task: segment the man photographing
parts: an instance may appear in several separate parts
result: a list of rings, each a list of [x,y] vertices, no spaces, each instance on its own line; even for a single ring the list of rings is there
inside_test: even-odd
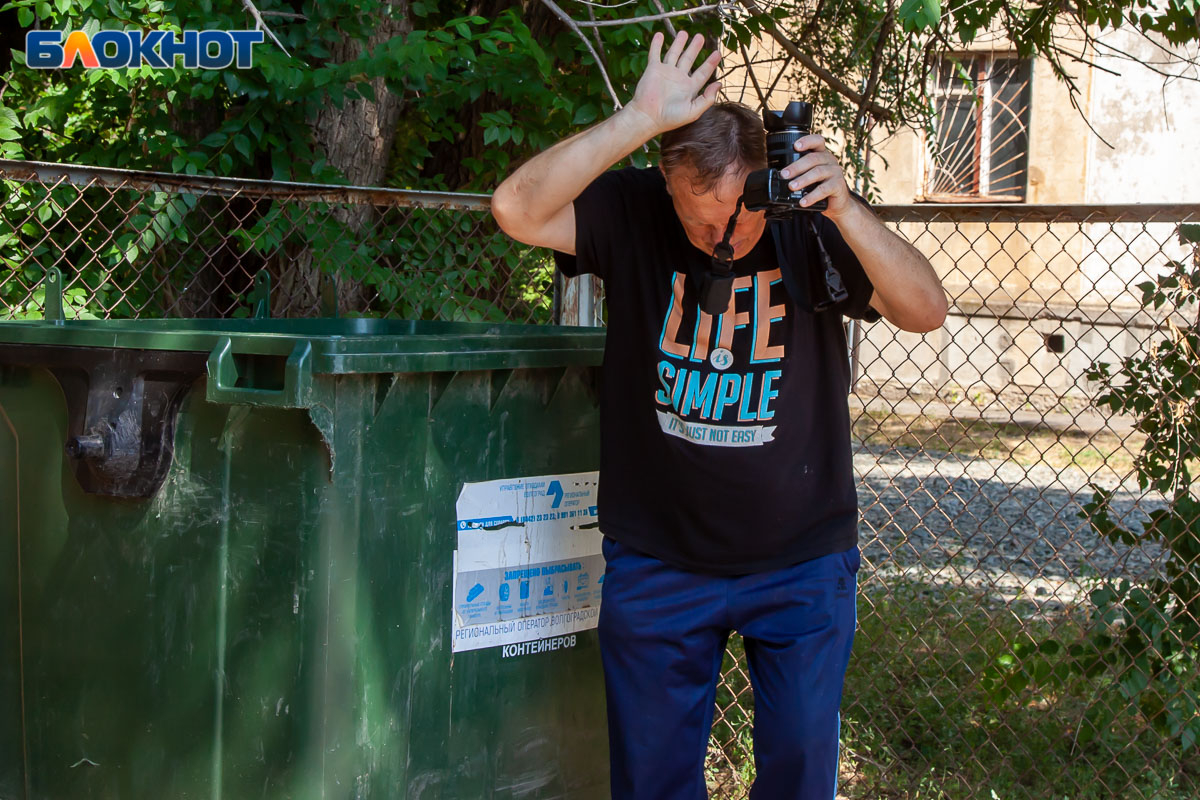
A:
[[[842,171],[819,135],[803,136],[794,143],[800,158],[781,172],[791,189],[806,190],[793,215],[769,221],[764,211],[738,210],[747,176],[768,166],[762,120],[738,103],[716,104],[716,52],[693,69],[704,40],[679,33],[664,55],[661,33],[651,40],[648,63],[631,102],[612,116],[527,161],[496,189],[491,208],[502,230],[521,242],[552,248],[564,275],[593,273],[605,280],[609,326],[601,390],[600,524],[607,563],[599,628],[607,694],[613,798],[705,798],[703,769],[722,657],[731,631],[743,634],[755,701],[753,798],[832,799],[836,789],[840,699],[855,626],[855,578],[859,562],[847,395],[850,380],[842,318],[885,319],[900,329],[922,333],[942,325],[948,303],[929,262],[850,194]],[[662,137],[660,168],[607,170],[656,135]],[[728,267],[724,308],[703,288],[722,265]],[[840,289],[818,304],[831,265]]]

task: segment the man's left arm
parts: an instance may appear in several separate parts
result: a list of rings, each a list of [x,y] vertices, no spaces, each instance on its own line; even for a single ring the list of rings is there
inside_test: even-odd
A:
[[[870,303],[884,318],[902,330],[919,333],[931,331],[943,325],[948,308],[947,296],[929,261],[913,246],[883,224],[867,206],[854,199],[848,188],[841,167],[826,149],[824,139],[818,135],[810,135],[796,141],[796,149],[805,153],[781,173],[793,189],[809,187],[802,204],[807,206],[823,198],[828,199],[828,208],[824,213],[837,227],[847,244],[858,258],[874,289]]]

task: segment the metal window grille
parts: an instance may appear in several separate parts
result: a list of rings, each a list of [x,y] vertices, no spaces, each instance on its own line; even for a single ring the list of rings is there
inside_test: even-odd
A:
[[[1031,60],[988,53],[949,56],[942,60],[936,73],[934,135],[928,138],[926,199],[945,202],[980,201],[1021,201],[1025,199],[1028,152],[1028,127],[1031,73]]]

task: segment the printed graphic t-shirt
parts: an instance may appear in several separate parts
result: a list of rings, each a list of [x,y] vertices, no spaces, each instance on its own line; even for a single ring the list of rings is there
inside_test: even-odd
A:
[[[599,495],[599,529],[621,543],[686,569],[713,574],[742,574],[773,569],[848,549],[857,543],[857,503],[852,467],[848,403],[849,365],[842,316],[874,318],[869,278],[832,223],[814,211],[821,239],[840,272],[849,296],[837,306],[816,314],[797,309],[787,293],[769,228],[752,251],[734,262],[733,302],[725,313],[713,316],[700,311],[691,273],[712,263],[709,255],[692,246],[676,216],[660,170],[631,168],[605,172],[575,200],[576,257],[556,252],[557,265],[568,277],[590,272],[603,279],[608,312],[606,347],[600,382],[601,460]],[[776,224],[797,226],[784,253],[801,281],[810,275],[810,238],[800,229],[809,211]]]

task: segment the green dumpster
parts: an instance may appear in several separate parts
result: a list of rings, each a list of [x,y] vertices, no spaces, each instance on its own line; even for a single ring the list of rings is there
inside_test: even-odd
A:
[[[608,795],[603,689],[595,631],[603,569],[595,512],[598,424],[592,377],[602,355],[602,331],[524,326],[359,320],[219,320],[51,321],[0,325],[0,798],[600,798]]]

